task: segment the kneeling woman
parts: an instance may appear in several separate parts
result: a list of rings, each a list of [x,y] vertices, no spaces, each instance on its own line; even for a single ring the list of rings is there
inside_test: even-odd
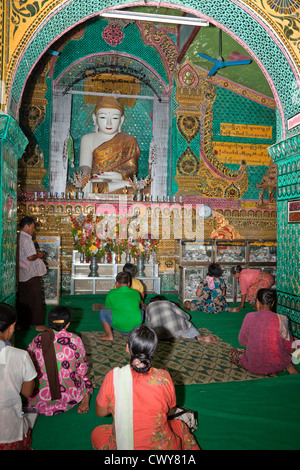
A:
[[[267,289],[260,289],[257,294],[256,303],[257,312],[248,313],[245,317],[239,335],[239,343],[247,348],[246,349],[234,348],[230,350],[229,355],[231,362],[244,368],[252,373],[266,375],[279,372],[286,369],[289,374],[297,374],[298,372],[292,363],[291,353],[293,350],[293,338],[289,328],[289,321],[287,316],[275,313],[271,310],[274,306],[276,298],[275,291]]]
[[[126,349],[130,356],[130,364],[121,368],[115,368],[106,375],[96,400],[96,412],[99,417],[103,417],[112,414],[114,418],[113,425],[101,425],[94,429],[91,438],[94,449],[104,450],[200,450],[194,438],[185,423],[176,419],[168,421],[168,416],[170,409],[176,406],[176,400],[175,389],[171,377],[167,371],[151,367],[151,361],[155,354],[158,340],[155,331],[145,325],[139,325],[130,334]]]
[[[269,289],[275,284],[275,280],[272,274],[266,271],[262,271],[258,269],[254,269],[242,268],[240,265],[232,267],[231,272],[232,276],[238,280],[240,285],[241,293],[241,300],[240,305],[237,306],[236,309],[243,308],[245,303],[248,302],[254,305],[256,301],[257,291],[262,288]]]
[[[28,347],[28,351],[35,365],[38,375],[37,389],[32,397],[28,399],[29,406],[35,408],[38,413],[49,416],[61,413],[70,409],[79,404],[77,412],[81,414],[87,412],[89,408],[90,395],[93,391],[91,384],[86,376],[88,369],[88,365],[84,346],[79,336],[67,331],[70,323],[71,313],[68,307],[58,306],[52,309],[48,315],[48,320],[49,328],[37,336]]]

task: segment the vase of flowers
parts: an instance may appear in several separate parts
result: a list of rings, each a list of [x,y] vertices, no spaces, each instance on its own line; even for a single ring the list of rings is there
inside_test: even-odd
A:
[[[93,276],[94,277],[98,277],[98,260],[104,256],[107,250],[106,247],[106,240],[101,239],[97,237],[94,218],[91,213],[86,216],[81,215],[78,218],[70,217],[72,224],[72,233],[74,241],[74,247],[80,254],[81,257],[82,253],[85,257],[90,259],[90,272],[89,277]]]
[[[157,248],[159,241],[157,240],[151,240],[151,236],[149,234],[147,240],[140,237],[135,240],[128,240],[128,250],[133,257],[137,265],[137,276],[144,276],[145,263],[145,259],[149,257]]]
[[[122,238],[125,234],[121,227],[119,222],[113,226],[111,230],[106,232],[107,235],[111,235],[112,238],[106,238],[107,244],[107,250],[111,253],[113,258],[113,261],[120,265],[121,261],[122,254],[126,252],[128,245],[127,238]]]
[[[91,178],[92,176],[91,174],[87,173],[86,174],[81,171],[77,171],[77,172],[72,175],[74,176],[69,177],[69,181],[77,188],[76,197],[77,199],[81,199],[85,196],[84,195],[83,189]]]
[[[151,183],[151,178],[149,175],[144,179],[138,179],[135,173],[133,177],[134,178],[129,178],[128,181],[131,187],[133,187],[136,191],[136,201],[142,201],[143,199],[143,191],[145,187]]]

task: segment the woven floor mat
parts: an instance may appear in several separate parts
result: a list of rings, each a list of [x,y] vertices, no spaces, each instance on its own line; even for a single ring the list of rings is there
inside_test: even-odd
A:
[[[260,375],[253,374],[231,363],[228,357],[228,352],[232,346],[221,339],[217,337],[215,343],[208,343],[200,344],[195,340],[173,339],[169,341],[160,341],[158,345],[157,352],[153,364],[154,367],[168,370],[172,378],[175,385],[203,384],[251,380],[267,377]],[[81,332],[81,336],[86,349],[87,359],[90,365],[89,376],[93,386],[97,388],[101,386],[103,379],[107,372],[116,367],[120,367],[127,364],[129,360],[128,354],[125,351],[128,335],[123,335],[119,333],[114,333],[114,341],[101,341],[100,337],[104,335],[104,332]],[[206,329],[198,329],[204,336],[213,334]],[[277,376],[273,373],[272,377]]]

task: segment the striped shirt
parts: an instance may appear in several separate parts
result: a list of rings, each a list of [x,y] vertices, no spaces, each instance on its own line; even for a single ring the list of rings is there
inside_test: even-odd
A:
[[[188,330],[193,326],[190,320],[190,315],[172,302],[166,300],[162,300],[149,303],[146,309],[145,320],[146,325],[154,329],[159,339],[167,339],[172,337],[176,337],[179,331]]]
[[[29,261],[27,258],[37,253],[35,246],[32,239],[32,236],[21,230],[19,236],[19,282],[25,282],[33,278],[33,277],[42,276],[47,273],[47,269],[44,262],[38,258],[33,261]]]

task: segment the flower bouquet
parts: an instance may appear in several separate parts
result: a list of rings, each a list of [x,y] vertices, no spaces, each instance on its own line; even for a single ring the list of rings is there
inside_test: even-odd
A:
[[[91,213],[86,216],[79,216],[77,219],[71,216],[70,218],[72,223],[72,234],[74,241],[74,247],[79,253],[84,253],[87,258],[95,257],[100,258],[104,256],[106,252],[106,246],[107,242],[96,235],[95,222]]]
[[[83,173],[82,171],[78,171],[73,174],[74,175],[69,177],[69,181],[78,189],[83,189],[91,178],[93,176],[92,175],[88,173]]]
[[[107,239],[107,241],[106,248],[109,253],[115,253],[117,256],[117,263],[121,262],[121,255],[127,251],[128,247],[128,243],[127,238],[122,238],[121,239],[120,234],[125,234],[120,231],[120,227],[119,223],[117,223],[114,230],[115,233],[113,237]]]
[[[137,257],[146,257],[150,256],[152,252],[156,250],[159,242],[158,240],[155,240],[139,238],[135,240],[129,240],[128,243],[129,251],[132,256]]]
[[[151,178],[149,175],[144,179],[138,179],[135,173],[133,177],[134,178],[128,178],[128,181],[131,187],[138,191],[142,191],[145,187],[151,183]]]

